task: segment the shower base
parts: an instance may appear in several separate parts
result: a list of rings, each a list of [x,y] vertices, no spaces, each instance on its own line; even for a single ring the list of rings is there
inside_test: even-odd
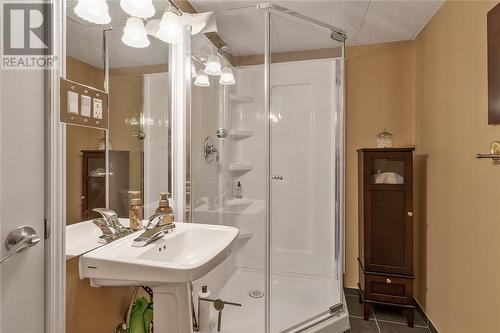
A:
[[[332,300],[340,300],[340,291],[338,287],[338,282],[330,279],[293,275],[273,274],[272,287],[273,299],[271,307],[271,333],[281,332],[294,325],[311,318],[327,310],[329,306],[333,305]],[[233,271],[232,276],[216,297],[227,301],[241,303],[242,307],[227,305],[223,311],[221,332],[230,333],[264,333],[265,297],[257,298],[250,296],[250,291],[265,290],[264,276],[263,272],[259,270],[237,268]],[[320,332],[324,328],[328,328],[327,332],[332,333],[343,332],[349,328],[347,311],[338,317],[330,319],[306,332]],[[212,309],[211,332],[216,332],[217,313]]]

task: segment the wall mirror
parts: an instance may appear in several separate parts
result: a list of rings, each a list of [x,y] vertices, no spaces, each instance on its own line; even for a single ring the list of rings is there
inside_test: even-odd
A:
[[[66,2],[66,22],[65,27],[66,41],[65,78],[109,93],[109,130],[71,125],[64,125],[65,139],[66,187],[66,225],[74,227],[90,223],[97,216],[93,208],[107,207],[115,211],[126,224],[128,220],[129,191],[137,191],[143,205],[143,217],[148,218],[158,206],[159,192],[171,192],[171,115],[169,110],[168,45],[149,36],[150,44],[147,48],[135,48],[125,45],[122,40],[127,14],[121,9],[118,1],[108,2],[112,20],[110,25],[95,25],[79,18],[73,11],[77,1]],[[91,288],[88,280],[80,280],[78,273],[78,257],[66,256],[66,333],[93,332],[114,332],[117,324],[125,321],[126,310],[132,298],[133,288]],[[158,18],[164,12],[167,1],[154,1]],[[96,238],[101,231],[97,230]]]

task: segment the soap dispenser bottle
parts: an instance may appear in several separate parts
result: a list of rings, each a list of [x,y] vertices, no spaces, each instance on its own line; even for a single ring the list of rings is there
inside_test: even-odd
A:
[[[166,224],[174,222],[174,220],[173,209],[169,206],[169,202],[168,197],[169,193],[167,192],[164,192],[160,193],[160,199],[158,208],[156,210],[156,214],[160,213],[167,214],[167,215],[163,217],[163,223]]]

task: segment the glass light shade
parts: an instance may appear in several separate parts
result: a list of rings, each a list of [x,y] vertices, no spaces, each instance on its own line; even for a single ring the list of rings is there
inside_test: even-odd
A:
[[[131,47],[138,48],[144,48],[149,46],[150,42],[147,37],[147,33],[143,23],[142,19],[135,17],[130,17],[127,21],[123,31],[122,42],[127,45]]]
[[[155,15],[155,9],[152,3],[152,0],[120,0],[120,5],[123,10],[130,15],[141,18],[149,18]]]
[[[180,42],[182,37],[183,28],[182,23],[178,15],[170,11],[166,11],[163,15],[159,25],[159,29],[157,33],[156,37],[163,41],[171,44],[175,44]]]
[[[218,76],[222,74],[221,67],[220,58],[216,55],[210,55],[208,58],[206,63],[204,72],[208,75],[213,76]]]
[[[233,85],[236,83],[232,69],[229,67],[225,67],[222,69],[222,73],[219,82],[222,85]]]
[[[197,72],[196,67],[193,62],[191,65],[191,74],[192,78],[195,78],[197,76]]]
[[[111,22],[111,18],[109,12],[109,8],[105,0],[78,0],[78,2],[74,9],[75,14],[79,17],[89,22],[96,24],[107,24]]]
[[[200,87],[209,87],[210,85],[209,77],[203,71],[199,70],[198,69],[197,75],[195,80],[194,85]]]

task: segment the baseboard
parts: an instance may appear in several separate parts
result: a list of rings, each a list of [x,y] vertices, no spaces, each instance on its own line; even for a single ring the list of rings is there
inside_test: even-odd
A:
[[[432,333],[438,333],[437,329],[435,327],[427,315],[423,310],[419,303],[414,299],[415,306],[417,311],[419,312],[422,317],[426,322],[429,328]]]
[[[426,313],[423,310],[419,303],[415,300],[414,301],[416,310],[418,311],[427,324],[429,328],[432,333],[438,333],[437,329],[435,327],[428,317]],[[358,289],[356,288],[350,288],[344,287],[344,291],[346,295],[357,296],[358,296]]]

